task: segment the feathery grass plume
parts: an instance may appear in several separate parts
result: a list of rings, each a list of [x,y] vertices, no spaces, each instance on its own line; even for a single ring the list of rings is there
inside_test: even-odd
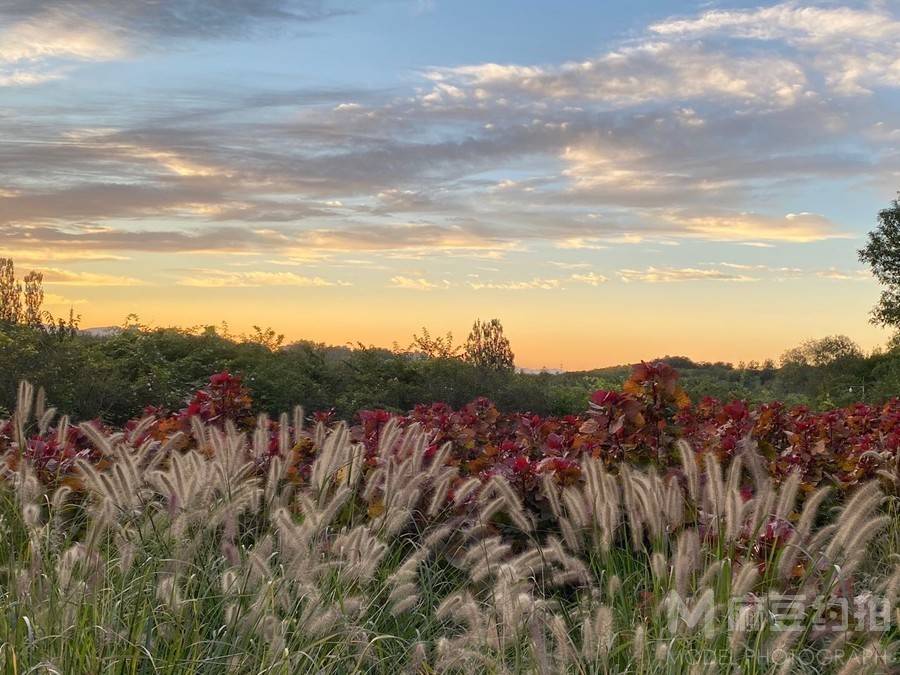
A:
[[[751,591],[759,577],[759,569],[755,564],[747,563],[742,566],[737,570],[736,575],[731,584],[731,593],[732,597],[739,598],[743,597]]]
[[[870,520],[859,528],[854,535],[846,541],[844,552],[845,561],[841,568],[841,578],[849,578],[863,562],[866,552],[866,548],[870,540],[881,530],[891,523],[891,516],[884,515]]]
[[[481,482],[478,478],[470,477],[454,489],[454,506],[458,507],[465,503],[481,486]]]
[[[651,467],[647,474],[642,474],[629,472],[628,476],[632,482],[634,493],[637,498],[637,504],[642,512],[641,521],[646,523],[651,537],[655,541],[661,541],[665,530],[663,519],[664,515],[663,506],[663,488],[656,471]]]
[[[704,455],[706,469],[705,500],[705,506],[707,510],[712,516],[717,524],[724,512],[724,498],[725,492],[721,467],[718,458],[711,452]]]
[[[734,542],[740,535],[744,521],[744,512],[746,505],[741,496],[740,491],[728,489],[724,497],[725,501],[725,525],[723,534],[725,542],[730,543]]]
[[[684,523],[685,517],[685,500],[684,495],[676,477],[672,475],[666,483],[664,499],[664,513],[668,526],[669,532],[674,531],[681,527]]]
[[[107,457],[114,457],[116,454],[112,439],[105,434],[92,422],[79,423],[79,429],[88,437],[95,448]]]
[[[613,598],[621,592],[622,588],[622,581],[618,574],[613,574],[609,576],[607,587],[607,590],[609,597]]]
[[[303,438],[304,424],[305,414],[302,406],[296,405],[292,412],[292,434],[291,438],[294,445],[298,444]]]
[[[548,473],[544,473],[541,477],[541,492],[547,500],[548,505],[550,506],[551,512],[558,521],[562,517],[562,508],[559,495],[559,491],[552,475]]]
[[[627,517],[632,547],[633,551],[640,551],[643,546],[643,529],[642,510],[640,506],[639,499],[636,495],[634,481],[631,470],[627,465],[623,465],[620,470],[620,483],[622,487],[623,500]]]
[[[631,642],[631,648],[632,658],[640,673],[645,665],[646,659],[646,625],[640,622],[635,628]]]
[[[569,548],[574,551],[579,552],[585,547],[581,536],[579,536],[571,521],[567,517],[563,517],[558,520],[558,524],[564,540]]]
[[[277,445],[279,456],[286,459],[291,447],[289,415],[284,412],[280,414],[278,424],[278,445]]]
[[[725,493],[739,493],[740,491],[744,465],[743,458],[739,453],[731,461],[728,471],[725,489]]]
[[[39,387],[34,400],[34,410],[35,418],[39,421],[45,414],[47,409],[46,404],[46,393],[43,387]]]
[[[741,458],[744,465],[748,470],[751,476],[753,483],[757,488],[765,482],[771,480],[766,461],[760,453],[757,442],[753,439],[751,434],[747,434],[738,443],[738,454]]]
[[[269,428],[270,424],[269,417],[266,413],[260,413],[258,416],[252,439],[251,451],[254,458],[261,458],[268,452],[269,432]]]
[[[747,522],[750,538],[755,538],[770,520],[778,494],[772,485],[771,481],[769,480],[757,485],[756,493],[749,503],[752,504],[750,520]]]
[[[114,542],[118,567],[121,573],[125,574],[131,569],[138,552],[138,544],[134,542],[138,535],[133,529],[127,528],[120,528],[115,537]]]
[[[696,569],[698,562],[698,553],[701,549],[699,537],[696,530],[691,529],[683,532],[677,539],[676,548],[673,564],[674,587],[679,596],[686,597],[690,577]]]
[[[138,443],[139,439],[147,433],[156,421],[156,419],[151,415],[147,415],[140,419],[136,425],[129,431],[125,434],[125,439],[128,445],[134,446]]]
[[[729,640],[729,649],[733,660],[745,647],[749,634],[754,627],[760,611],[758,606],[751,604],[745,604],[739,611],[734,619],[734,623]]]
[[[681,439],[675,442],[680,454],[681,463],[687,482],[689,496],[694,503],[699,503],[700,499],[700,486],[699,473],[696,456],[689,443]]]
[[[566,487],[562,493],[562,501],[565,505],[568,518],[575,527],[581,530],[587,528],[590,524],[590,520],[586,506],[584,502],[584,495],[580,490],[574,487]]]
[[[506,505],[506,500],[501,496],[499,496],[483,504],[477,511],[475,516],[478,522],[485,524],[492,520],[494,516],[502,511]]]
[[[441,471],[445,469],[449,458],[452,451],[452,443],[448,441],[444,443],[437,449],[432,458],[427,472],[432,478],[438,475]]]
[[[873,641],[853,655],[838,672],[838,675],[855,675],[886,672],[894,672],[888,668],[892,665],[892,650],[888,651],[878,642]]]
[[[70,419],[68,415],[62,415],[57,424],[56,437],[56,441],[58,445],[63,445],[67,439],[70,426]]]
[[[60,555],[56,565],[56,570],[57,582],[62,593],[70,592],[73,581],[82,581],[77,578],[79,572],[84,572],[80,569],[87,557],[85,546],[80,543],[75,543]]]
[[[793,654],[786,654],[780,664],[776,672],[776,675],[790,675],[794,671],[795,657]]]
[[[430,517],[434,517],[443,509],[447,502],[447,498],[451,483],[457,478],[457,474],[456,470],[451,470],[446,472],[437,483],[432,493],[432,497],[428,507],[427,514]]]
[[[554,561],[560,564],[561,570],[552,577],[552,581],[557,585],[563,585],[576,582],[586,586],[591,583],[591,574],[586,564],[579,558],[569,554],[565,549],[558,537],[552,535],[547,538],[546,545],[542,548],[524,552],[520,558],[522,562],[526,561],[525,555],[534,554],[537,561],[545,563]]]
[[[787,519],[793,510],[796,499],[797,492],[800,485],[801,477],[798,471],[791,471],[786,480],[782,483],[774,516],[779,519]]]
[[[883,602],[888,607],[894,607],[900,594],[900,564],[895,564],[893,573],[883,581],[879,589],[883,595]]]
[[[397,417],[391,416],[380,431],[378,447],[378,455],[382,460],[386,460],[393,452],[395,446],[400,437],[402,431]]]
[[[670,652],[670,648],[668,643],[660,641],[657,645],[654,651],[654,657],[656,662],[660,663],[664,663],[668,660]]]
[[[650,564],[650,569],[654,578],[660,586],[666,587],[669,574],[668,562],[664,553],[656,551],[651,555]]]
[[[544,620],[544,624],[546,625],[553,640],[553,659],[555,671],[559,673],[568,672],[574,665],[578,659],[577,654],[565,621],[562,617],[554,613],[550,613]]]
[[[52,407],[44,409],[37,417],[38,434],[42,435],[46,434],[56,414],[56,408]],[[39,395],[43,393],[43,389],[40,389]]]
[[[387,551],[387,545],[374,536],[367,525],[361,525],[349,530],[344,530],[335,537],[331,543],[330,554],[337,572],[348,583],[367,583],[372,580]]]
[[[280,456],[275,456],[270,459],[265,486],[264,499],[267,504],[272,504],[279,491],[280,482],[283,479],[286,468],[286,463],[282,460]]]
[[[207,431],[207,428],[199,416],[192,416],[190,420],[191,430],[191,435],[193,436],[197,449],[202,453],[206,454],[209,452],[210,442]]]
[[[821,505],[830,492],[830,488],[826,486],[820,488],[805,500],[803,508],[792,533],[787,541],[778,563],[778,574],[782,580],[788,579],[793,572],[804,545],[806,544],[811,530]]]
[[[166,574],[161,577],[158,583],[156,597],[161,602],[173,613],[178,613],[184,607],[184,600],[180,591],[178,581],[174,575]]]
[[[721,573],[722,568],[726,561],[721,560],[711,560],[701,575],[695,586],[699,589],[709,587],[713,587]]]
[[[312,466],[310,483],[321,496],[337,470],[348,463],[349,457],[349,441],[347,425],[342,422],[335,426],[327,436],[322,445],[316,444],[320,449],[317,457]]]
[[[32,409],[34,402],[34,389],[31,384],[24,380],[20,381],[17,393],[17,403],[13,418],[13,426],[14,440],[20,454],[25,447],[26,439],[24,429],[31,417]]]
[[[488,482],[488,491],[498,495],[503,501],[506,513],[518,528],[524,532],[530,532],[533,527],[532,523],[525,511],[522,505],[520,497],[514,491],[507,480],[499,475],[494,475]]]
[[[824,554],[829,560],[834,561],[839,550],[846,550],[848,541],[855,535],[863,524],[870,519],[872,512],[883,502],[883,496],[876,482],[861,486],[843,508],[836,522],[837,530],[829,545],[825,549]]]
[[[712,636],[716,629],[714,592],[712,588],[705,588],[699,597],[695,598],[692,606],[688,604],[689,609],[686,617],[683,612],[684,605],[690,602],[691,597],[686,599],[675,591],[670,591],[663,601],[661,608],[668,616],[667,625],[670,635],[701,634],[708,638]]]

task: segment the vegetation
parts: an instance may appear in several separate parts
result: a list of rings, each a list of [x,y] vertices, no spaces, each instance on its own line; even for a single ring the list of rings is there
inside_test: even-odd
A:
[[[881,211],[878,217],[878,226],[874,231],[870,232],[866,246],[859,251],[859,257],[862,262],[868,263],[875,278],[885,286],[879,301],[872,313],[872,321],[878,324],[896,327],[900,326],[900,200],[895,200],[890,207]]]
[[[493,319],[489,322],[483,323],[479,320],[475,322],[467,340],[464,357],[466,361],[480,370],[487,371],[510,372],[514,370],[514,356],[508,339],[504,336],[501,322],[497,319]]]
[[[594,393],[592,410],[566,431],[552,425],[576,422],[522,418],[518,427],[486,405],[462,413],[425,407],[406,417],[370,412],[353,428],[318,414],[309,422],[301,409],[273,420],[253,417],[249,393],[236,377],[220,373],[177,414],[154,414],[114,429],[91,423],[75,426],[23,384],[14,415],[3,425],[1,512],[6,544],[0,551],[0,627],[6,672],[325,672],[533,672],[540,673],[887,672],[898,631],[889,618],[900,587],[900,567],[870,542],[897,537],[895,445],[876,461],[884,481],[835,486],[826,475],[815,490],[801,471],[778,472],[779,461],[797,454],[794,448],[771,450],[726,423],[707,427],[696,451],[675,430],[688,403],[668,365],[653,364],[636,369],[623,391]]]

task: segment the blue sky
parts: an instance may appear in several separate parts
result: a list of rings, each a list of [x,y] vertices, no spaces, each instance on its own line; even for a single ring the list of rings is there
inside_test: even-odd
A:
[[[0,0],[0,252],[45,273],[51,310],[78,309],[87,325],[118,323],[132,311],[153,323],[192,325],[227,321],[239,330],[264,323],[297,338],[401,344],[420,326],[463,334],[475,316],[503,318],[523,366],[586,367],[674,353],[731,361],[766,358],[810,337],[844,332],[871,349],[887,336],[866,321],[879,289],[855,258],[867,232],[900,187],[900,47],[900,9],[888,2],[536,2],[257,0],[149,3],[108,0]]]

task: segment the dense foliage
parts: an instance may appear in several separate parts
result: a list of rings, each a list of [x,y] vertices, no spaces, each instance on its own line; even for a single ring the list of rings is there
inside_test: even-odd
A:
[[[45,389],[51,401],[80,419],[100,417],[111,423],[124,423],[150,404],[175,409],[214,372],[228,371],[241,374],[254,393],[255,410],[275,414],[301,400],[310,411],[334,409],[339,418],[348,419],[360,409],[381,408],[403,413],[423,401],[441,401],[456,409],[481,396],[491,399],[501,411],[529,411],[543,415],[562,415],[582,412],[595,389],[619,389],[630,375],[630,366],[566,373],[530,373],[484,370],[457,357],[448,342],[422,335],[412,347],[389,350],[363,346],[337,347],[305,342],[283,346],[271,331],[258,330],[253,336],[232,337],[226,329],[149,328],[133,322],[123,328],[97,334],[31,328],[25,325],[0,322],[0,408],[12,409],[19,380],[26,379]],[[839,337],[813,341],[786,353],[779,368],[772,362],[758,364],[697,363],[681,356],[661,359],[679,370],[682,386],[695,402],[709,395],[723,400],[740,399],[756,404],[777,399],[789,405],[802,404],[818,410],[857,402],[880,403],[900,392],[900,344],[891,343],[885,351],[865,356],[857,349],[846,350],[846,340]]]
[[[740,401],[723,402],[707,397],[694,405],[678,382],[678,372],[663,362],[636,365],[621,391],[598,390],[590,396],[590,409],[579,414],[559,416],[501,412],[490,400],[481,397],[457,409],[443,403],[419,404],[403,415],[384,410],[360,410],[350,430],[351,439],[364,445],[368,458],[375,454],[384,426],[390,421],[403,427],[415,424],[430,435],[429,454],[449,442],[451,463],[459,467],[462,476],[476,476],[484,480],[501,474],[530,501],[544,473],[568,483],[580,478],[579,463],[585,456],[600,459],[608,469],[625,462],[633,466],[652,466],[663,471],[676,470],[681,458],[676,444],[685,440],[702,455],[710,454],[727,466],[749,441],[757,447],[769,473],[778,483],[794,472],[799,475],[804,492],[825,484],[845,490],[892,468],[900,455],[900,401],[894,398],[881,405],[858,404],[817,413],[804,406],[789,407],[777,402],[752,406]],[[251,392],[239,376],[220,372],[176,411],[148,406],[142,419],[127,422],[123,429],[141,428],[141,438],[164,438],[180,431],[189,436],[195,419],[207,424],[222,425],[226,419],[238,429],[265,436],[265,456],[278,455],[278,440],[286,421],[257,417]],[[80,428],[47,426],[26,439],[21,449],[43,481],[51,485],[71,476],[78,458],[97,460],[88,435]],[[291,475],[304,476],[315,456],[300,445],[286,458]],[[14,445],[16,430],[11,419],[0,432],[0,452]],[[333,410],[314,412],[312,420],[332,424],[337,418]],[[98,420],[94,427],[112,432]]]
[[[869,264],[872,274],[884,287],[878,303],[872,312],[872,322],[883,325],[900,326],[900,200],[894,200],[890,207],[881,211],[878,216],[878,227],[869,233],[866,246],[858,252],[861,261]]]
[[[0,423],[0,524],[5,544],[0,550],[0,656],[7,672],[128,673],[567,673],[887,673],[896,662],[900,568],[892,558],[900,531],[891,463],[896,446],[898,404],[859,406],[817,415],[806,410],[690,402],[667,363],[638,365],[621,391],[596,391],[585,415],[560,418],[501,413],[485,399],[455,410],[443,405],[419,406],[406,415],[364,410],[351,428],[320,412],[309,422],[299,408],[274,420],[254,415],[250,392],[236,375],[217,373],[176,412],[154,411],[117,429],[60,418],[42,395],[23,383],[13,417]],[[860,481],[881,463],[885,485]],[[838,489],[810,485],[834,479]]]

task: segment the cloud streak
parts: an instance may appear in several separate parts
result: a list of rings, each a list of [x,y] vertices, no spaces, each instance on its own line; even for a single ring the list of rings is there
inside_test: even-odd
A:
[[[744,280],[736,270],[708,270],[682,259],[568,269],[545,278],[504,267],[502,279],[471,281],[460,266],[435,281],[402,272],[399,261],[414,259],[488,259],[504,262],[540,249],[597,256],[619,247],[646,248],[718,244],[764,247],[815,244],[855,235],[852,227],[801,195],[833,188],[883,186],[900,174],[900,138],[887,120],[897,116],[900,54],[890,40],[900,20],[885,4],[858,8],[792,2],[745,10],[712,11],[659,21],[622,43],[604,47],[580,60],[561,63],[472,63],[423,70],[413,86],[379,90],[362,87],[235,91],[211,86],[202,103],[190,97],[134,102],[88,126],[96,111],[87,101],[49,111],[26,96],[0,116],[0,249],[22,260],[59,264],[163,255],[263,256],[277,266],[349,255],[387,266],[382,284],[405,289],[541,290],[602,285],[610,276],[631,281]],[[107,0],[1,1],[0,81],[14,87],[63,76],[78,82],[72,63],[139,60],[139,45],[250,37],[280,25],[295,30],[350,9],[325,2],[276,0],[144,3]],[[205,273],[182,278],[181,284],[220,287],[339,284],[322,277]]]

